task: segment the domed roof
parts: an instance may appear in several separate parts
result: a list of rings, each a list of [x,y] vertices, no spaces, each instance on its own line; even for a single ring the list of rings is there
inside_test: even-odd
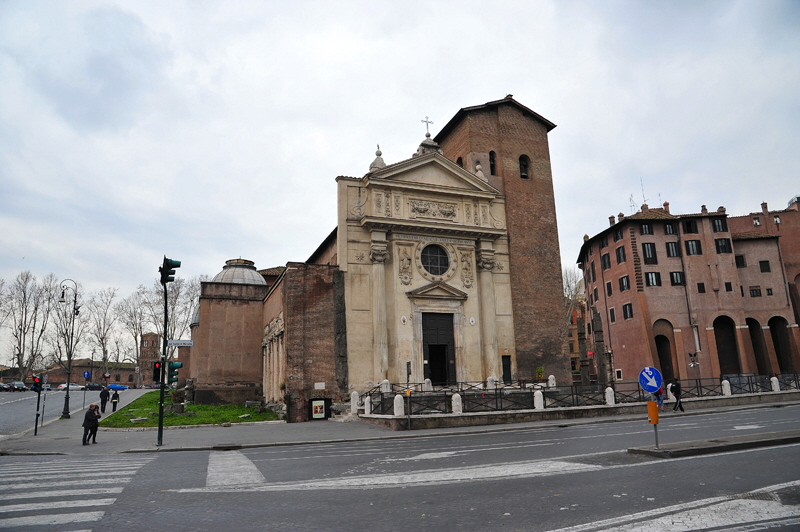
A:
[[[266,280],[257,272],[254,261],[242,259],[232,259],[227,261],[222,271],[215,276],[210,282],[247,284],[252,285],[267,285]]]

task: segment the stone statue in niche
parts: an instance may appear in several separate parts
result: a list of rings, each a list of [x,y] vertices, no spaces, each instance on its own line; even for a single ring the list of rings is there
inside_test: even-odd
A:
[[[399,277],[402,284],[407,285],[411,283],[412,276],[411,263],[411,257],[407,247],[402,247],[400,253],[400,257],[398,262],[399,266]]]
[[[469,252],[461,252],[460,256],[461,268],[461,277],[464,288],[469,288],[472,286],[474,277],[473,278],[472,258],[472,254]]]

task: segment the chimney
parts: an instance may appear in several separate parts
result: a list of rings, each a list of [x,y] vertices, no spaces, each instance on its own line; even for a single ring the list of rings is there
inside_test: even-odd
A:
[[[615,223],[615,217],[613,215],[608,217],[610,226],[613,226]]]
[[[669,214],[670,213],[669,208],[670,203],[666,201],[663,203],[663,207],[665,211]]]
[[[762,212],[763,214],[767,214],[769,213],[768,209],[768,205],[767,202],[762,202],[761,204]]]
[[[648,204],[643,204],[641,207],[641,212],[643,213],[647,213],[649,212],[649,208]]]
[[[703,214],[707,214],[708,212],[707,206],[705,205],[701,205],[701,213]]]
[[[620,212],[618,215],[618,221],[621,222],[625,217],[624,213]]]

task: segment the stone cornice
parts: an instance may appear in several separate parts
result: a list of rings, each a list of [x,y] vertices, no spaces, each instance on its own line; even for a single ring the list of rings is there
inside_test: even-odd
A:
[[[458,237],[470,240],[478,239],[493,240],[506,235],[506,230],[487,227],[457,225],[451,223],[414,220],[406,220],[389,218],[364,216],[357,223],[362,227],[370,231],[377,230],[400,232],[435,234]]]

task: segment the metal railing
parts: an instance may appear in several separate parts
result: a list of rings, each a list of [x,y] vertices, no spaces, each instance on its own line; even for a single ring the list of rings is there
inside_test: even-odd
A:
[[[397,394],[403,395],[406,414],[415,415],[452,413],[452,396],[457,393],[461,396],[463,413],[529,410],[535,409],[535,392],[542,391],[545,409],[602,405],[606,405],[605,388],[600,385],[547,386],[540,382],[518,381],[510,384],[497,383],[490,389],[485,382],[462,382],[441,386],[433,386],[422,383],[391,383],[388,388],[377,386],[361,395],[362,402],[371,402],[370,413],[384,415],[394,415],[394,401]],[[730,382],[732,394],[772,392],[771,378],[767,376],[739,374],[735,375],[723,375],[718,379],[713,378],[680,380],[683,398],[696,398],[723,396],[723,380]],[[652,394],[644,391],[638,383],[611,383],[616,404],[636,403],[654,400]],[[800,390],[800,375],[793,373],[776,375],[781,390]]]
[[[780,390],[800,390],[800,376],[796,373],[789,373],[787,374],[779,374],[775,376],[778,378],[779,386]]]

